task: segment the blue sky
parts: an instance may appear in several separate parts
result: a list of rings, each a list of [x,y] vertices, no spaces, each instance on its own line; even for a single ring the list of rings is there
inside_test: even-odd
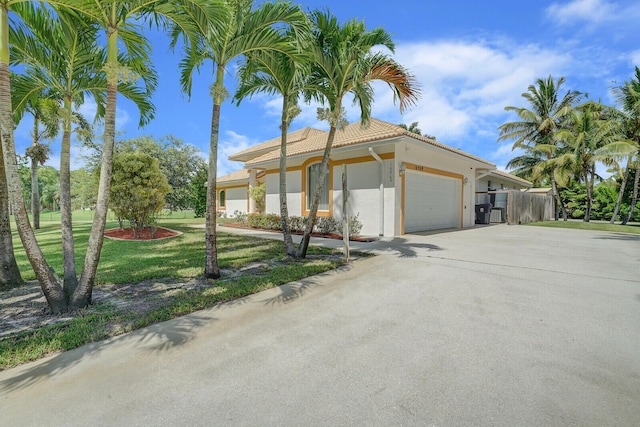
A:
[[[411,70],[420,84],[422,96],[417,106],[401,115],[393,102],[391,92],[383,85],[377,86],[373,117],[395,123],[418,122],[423,132],[436,135],[439,141],[494,162],[502,169],[513,155],[510,142],[496,143],[499,125],[515,118],[504,111],[504,106],[525,106],[521,94],[538,78],[566,76],[565,88],[588,93],[590,98],[614,105],[610,88],[630,79],[635,65],[640,66],[640,38],[637,28],[640,17],[640,3],[632,0],[515,1],[511,0],[453,0],[446,2],[412,0],[393,3],[379,0],[307,0],[299,2],[306,9],[327,8],[342,20],[354,18],[364,20],[368,28],[381,26],[391,33],[396,44],[395,59]],[[122,139],[149,134],[158,137],[170,134],[198,147],[206,158],[208,151],[212,104],[209,92],[212,76],[211,66],[204,67],[195,81],[191,100],[181,93],[178,78],[179,52],[170,53],[165,35],[150,31],[148,35],[153,43],[153,59],[161,80],[153,99],[157,109],[156,118],[143,129],[137,127],[138,115],[134,107],[123,100],[119,100],[117,122]],[[222,105],[219,156],[219,176],[240,169],[243,164],[227,161],[228,155],[279,135],[280,100],[272,97],[258,96],[236,107],[228,102]],[[301,105],[302,113],[292,124],[292,130],[308,126],[325,129],[327,124],[316,121],[316,106]],[[26,118],[16,131],[17,151],[22,154],[30,142],[30,124]],[[54,154],[48,164],[58,167],[59,141],[53,141]],[[225,81],[229,93],[236,91],[232,69]],[[72,168],[80,168],[79,147],[74,147]],[[350,122],[358,121],[359,113],[354,107],[347,112]],[[88,114],[95,110],[90,103],[82,108]]]

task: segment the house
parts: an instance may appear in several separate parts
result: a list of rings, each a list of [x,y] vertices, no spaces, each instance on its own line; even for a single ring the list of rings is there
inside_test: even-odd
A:
[[[344,164],[347,171],[348,204],[349,216],[357,215],[363,225],[361,235],[399,236],[406,233],[426,230],[473,227],[475,223],[476,192],[479,184],[485,193],[489,187],[481,179],[491,176],[491,185],[526,186],[526,181],[498,171],[493,163],[426,137],[412,133],[396,125],[371,118],[367,128],[356,122],[336,132],[318,215],[342,219],[342,172]],[[250,187],[266,182],[266,212],[279,214],[279,154],[280,138],[276,138],[229,156],[230,160],[244,162],[244,169],[219,178],[217,182],[219,209],[231,214],[236,210],[243,212],[255,212],[254,204],[248,196]],[[320,164],[327,137],[327,132],[311,128],[305,128],[287,134],[287,199],[290,216],[308,216],[312,196],[317,182]]]

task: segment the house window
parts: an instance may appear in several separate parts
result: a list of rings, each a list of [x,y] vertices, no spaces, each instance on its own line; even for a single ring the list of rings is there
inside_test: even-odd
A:
[[[221,190],[219,194],[219,207],[221,208],[225,208],[226,206],[226,194],[225,190]]]
[[[310,209],[315,195],[316,188],[318,184],[321,164],[317,162],[316,164],[310,165],[307,170],[307,190],[306,188],[307,209]],[[329,211],[329,173],[325,173],[324,182],[318,208],[319,211]]]

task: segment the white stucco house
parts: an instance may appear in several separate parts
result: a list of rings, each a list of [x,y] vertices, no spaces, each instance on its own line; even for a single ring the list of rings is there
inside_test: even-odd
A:
[[[491,185],[513,188],[517,185],[526,186],[526,181],[497,170],[493,163],[383,121],[372,119],[366,128],[355,122],[336,133],[330,157],[329,167],[318,215],[342,218],[342,168],[346,164],[349,196],[349,214],[358,216],[363,225],[361,235],[399,236],[411,232],[436,229],[473,227],[475,223],[475,205],[477,201],[476,191],[487,192]],[[254,203],[248,195],[251,186],[266,182],[266,212],[279,214],[279,155],[280,137],[231,155],[229,159],[245,163],[243,170],[218,178],[217,183],[219,209],[232,216],[234,211],[255,212]],[[287,196],[289,215],[304,216],[308,214],[311,194],[315,187],[319,167],[328,132],[310,128],[305,128],[287,134]]]

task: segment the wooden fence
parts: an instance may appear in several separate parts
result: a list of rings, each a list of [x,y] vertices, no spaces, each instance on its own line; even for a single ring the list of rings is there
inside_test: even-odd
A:
[[[507,212],[507,220],[508,224],[524,224],[532,222],[551,220],[554,218],[554,203],[553,196],[548,196],[536,194],[532,194],[515,190],[511,190],[508,195]]]

